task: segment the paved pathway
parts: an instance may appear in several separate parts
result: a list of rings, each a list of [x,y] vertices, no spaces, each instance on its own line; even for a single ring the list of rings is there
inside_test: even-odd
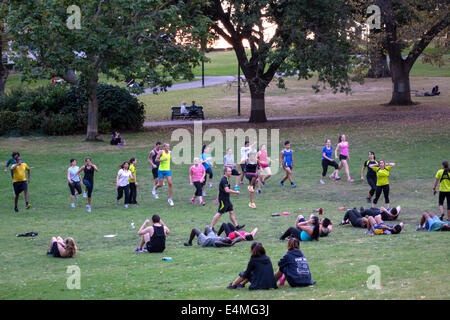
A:
[[[208,86],[212,86],[220,84],[227,83],[227,82],[237,80],[237,75],[235,76],[205,76],[205,87]],[[186,89],[198,88],[202,87],[202,85],[201,76],[199,80],[177,84],[172,85],[172,87],[167,87],[167,91],[181,90]],[[154,89],[150,88],[149,89],[145,89],[143,95],[149,94],[153,94],[153,90]]]

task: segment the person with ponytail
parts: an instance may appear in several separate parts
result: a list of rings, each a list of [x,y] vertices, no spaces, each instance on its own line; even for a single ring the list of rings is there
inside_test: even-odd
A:
[[[368,168],[366,178],[367,178],[367,182],[371,188],[369,192],[368,196],[366,199],[368,203],[372,203],[372,198],[375,193],[376,190],[377,178],[376,172],[372,169],[369,166],[373,164],[379,164],[376,160],[374,152],[370,151],[368,155],[369,156],[369,160],[365,161],[361,170],[361,179],[363,182],[364,178],[364,172],[366,168]]]
[[[312,285],[317,283],[311,279],[311,273],[309,267],[308,262],[306,258],[299,248],[299,240],[295,238],[291,238],[288,242],[288,250],[286,254],[279,260],[278,264],[279,268],[275,274],[276,281],[280,280],[280,284],[282,287],[285,283],[286,279],[291,287],[300,287]]]
[[[331,175],[329,176],[331,180],[336,180],[336,176],[338,179],[338,164],[333,160],[332,156],[332,152],[333,148],[331,144],[331,140],[327,138],[325,145],[322,150],[322,174],[320,182],[321,184],[325,184],[324,179],[327,173],[328,167],[329,166],[331,166],[335,168],[335,169]]]
[[[389,178],[390,171],[395,165],[395,163],[388,163],[383,160],[379,160],[378,164],[370,164],[369,167],[376,172],[377,178],[376,189],[375,194],[375,198],[372,203],[372,207],[376,207],[376,205],[382,193],[384,194],[386,206],[388,211],[391,209],[390,206],[389,194],[390,190],[388,176]]]
[[[350,160],[349,149],[349,144],[347,140],[346,142],[346,136],[342,133],[339,137],[337,146],[335,152],[335,156],[336,160],[338,158],[337,154],[340,149],[340,153],[339,157],[340,163],[338,169],[338,173],[344,166],[347,176],[347,180],[348,182],[352,182],[355,180],[351,178],[348,165],[347,160]],[[339,179],[339,177],[335,175],[335,179]]]
[[[209,146],[203,144],[202,149],[202,153],[200,157],[201,162],[206,172],[206,175],[209,176],[209,180],[208,185],[211,189],[212,187],[212,177],[213,179],[212,162],[211,164],[212,159]],[[206,196],[205,188],[206,186],[206,177],[205,175],[205,180],[203,185],[203,189],[202,196]]]
[[[278,239],[283,240],[290,236],[297,239],[301,241],[310,241],[314,240],[319,241],[320,233],[320,222],[318,216],[311,216],[308,222],[303,216],[299,216],[299,218],[296,229],[294,226],[290,228]]]
[[[137,189],[138,183],[136,177],[136,170],[135,166],[137,162],[136,158],[132,157],[130,160],[129,165],[129,170],[132,174],[134,178],[129,177],[128,182],[129,180],[130,196],[130,204],[138,205],[137,199]]]
[[[134,179],[134,175],[133,174],[129,169],[129,164],[128,162],[124,162],[120,165],[120,169],[118,172],[116,180],[116,186],[118,193],[116,201],[116,205],[120,203],[120,199],[123,197],[123,193],[125,193],[124,208],[128,208],[130,201],[130,185],[129,178]]]
[[[49,250],[47,251],[47,255],[52,255],[53,257],[68,258],[73,257],[77,252],[77,247],[73,239],[74,238],[69,237],[64,240],[60,237],[59,236],[57,237],[52,237],[50,244]]]
[[[442,220],[444,216],[444,204],[445,198],[447,201],[447,221],[450,221],[450,173],[448,161],[442,161],[442,169],[438,170],[435,178],[435,182],[433,187],[433,191],[435,194],[438,183],[440,184],[439,189],[439,198],[438,202],[441,216],[440,219]]]

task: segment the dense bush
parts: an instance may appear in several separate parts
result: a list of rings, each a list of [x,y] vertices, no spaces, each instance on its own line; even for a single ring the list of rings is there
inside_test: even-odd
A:
[[[88,99],[85,91],[80,88],[54,84],[32,90],[14,89],[7,95],[0,98],[0,136],[9,133],[22,135],[37,132],[53,135],[64,135],[85,132],[87,124],[87,109]],[[99,84],[97,89],[99,108],[99,133],[109,133],[113,127],[122,130],[141,130],[145,117],[144,105],[125,88],[103,84]]]

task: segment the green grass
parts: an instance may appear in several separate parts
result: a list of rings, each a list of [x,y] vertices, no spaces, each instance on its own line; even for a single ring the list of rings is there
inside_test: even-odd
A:
[[[280,142],[290,138],[295,154],[294,176],[298,188],[279,188],[280,172],[269,181],[261,196],[256,196],[257,210],[248,207],[248,191],[244,187],[240,196],[232,196],[238,222],[247,225],[246,230],[257,227],[261,230],[255,239],[263,243],[274,266],[286,251],[286,243],[277,240],[284,230],[293,225],[297,212],[309,216],[314,208],[322,207],[335,224],[332,235],[317,242],[301,243],[301,249],[308,258],[313,278],[317,283],[314,287],[298,288],[283,287],[275,291],[251,292],[247,290],[225,290],[226,285],[245,269],[249,256],[250,243],[240,243],[233,247],[220,249],[182,246],[192,227],[202,228],[210,222],[217,209],[212,201],[217,189],[208,189],[207,206],[193,206],[188,202],[193,190],[188,181],[188,165],[173,165],[175,189],[175,208],[167,206],[167,188],[160,191],[160,199],[154,200],[151,195],[151,171],[145,160],[155,140],[168,141],[172,131],[126,134],[127,146],[120,148],[103,143],[83,143],[83,136],[3,138],[0,142],[0,158],[6,160],[12,151],[18,150],[32,169],[32,181],[29,188],[32,208],[24,211],[23,194],[20,199],[20,213],[14,214],[10,173],[3,174],[0,182],[2,222],[0,226],[0,299],[265,299],[446,299],[450,298],[447,286],[449,279],[448,233],[414,231],[421,213],[425,209],[437,210],[437,199],[430,193],[434,175],[442,160],[448,157],[448,150],[443,147],[450,137],[450,125],[443,118],[433,121],[418,121],[398,124],[377,122],[346,124],[333,123],[299,128],[281,128]],[[392,203],[405,208],[399,220],[407,224],[405,232],[399,235],[370,237],[364,235],[364,230],[337,226],[343,214],[337,207],[367,206],[364,199],[369,188],[366,183],[358,181],[361,166],[370,149],[378,156],[397,163],[390,177]],[[350,142],[350,167],[355,183],[327,181],[326,185],[320,185],[320,150],[326,137],[335,139],[340,132],[345,132]],[[85,156],[90,156],[101,172],[96,173],[92,214],[84,209],[85,199],[80,197],[74,210],[69,207],[69,192],[65,176],[70,158],[76,157],[80,165]],[[164,254],[135,254],[133,250],[138,242],[137,229],[131,230],[130,223],[133,219],[138,229],[144,219],[159,213],[171,231]],[[127,209],[115,205],[115,177],[120,163],[136,155],[139,184],[138,199],[140,206]],[[50,238],[57,235],[72,236],[78,244],[79,252],[73,259],[56,259],[45,255]],[[77,264],[81,270],[81,290],[67,290],[66,267]],[[364,285],[369,276],[366,271],[370,265],[378,265],[381,270],[382,290],[370,290]],[[39,231],[36,238],[15,238],[16,233]],[[270,217],[272,212],[291,211],[291,216]],[[221,170],[219,166],[214,169],[216,187]],[[173,262],[161,261],[162,256],[172,256]],[[102,235],[117,233],[117,238],[107,239]],[[226,215],[221,218],[220,223],[230,221]]]

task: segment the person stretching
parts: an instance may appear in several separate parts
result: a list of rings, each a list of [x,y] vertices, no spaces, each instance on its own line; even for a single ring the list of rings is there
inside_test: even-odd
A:
[[[317,283],[310,278],[312,278],[307,259],[306,258],[299,248],[299,240],[295,238],[291,238],[288,242],[288,250],[286,254],[279,260],[278,264],[279,268],[275,274],[276,281],[280,280],[280,285],[283,286],[286,280],[291,287],[301,287],[313,285]]]
[[[284,181],[288,179],[289,179],[292,188],[296,187],[296,185],[293,181],[292,175],[292,171],[294,163],[293,156],[293,151],[290,147],[290,142],[286,140],[284,144],[285,148],[280,154],[280,168],[284,169],[286,173],[284,177],[281,181],[280,183],[281,187],[284,187]]]
[[[242,147],[240,151],[241,153],[241,158],[240,165],[241,171],[240,184],[242,185],[244,184],[243,181],[245,174],[246,170],[245,165],[246,161],[248,158],[249,153],[253,150],[256,144],[256,142],[252,143],[252,145],[251,146],[248,140],[244,142],[244,147]]]
[[[337,146],[335,152],[335,158],[338,159],[338,158],[337,154],[340,149],[340,153],[339,157],[340,163],[338,169],[338,171],[342,169],[342,167],[344,167],[347,175],[347,180],[348,182],[352,182],[355,180],[351,178],[348,165],[347,160],[349,161],[350,160],[349,149],[349,144],[346,140],[346,136],[342,133],[339,137]]]
[[[74,256],[77,252],[77,247],[74,241],[71,237],[69,237],[64,240],[60,237],[56,237],[52,237],[51,240],[49,250],[47,251],[47,255],[52,255],[53,257],[64,258],[69,258]]]
[[[254,202],[255,185],[257,181],[258,183],[258,194],[262,193],[261,192],[261,179],[258,179],[258,169],[259,163],[254,152],[250,152],[249,155],[248,159],[246,161],[245,168],[246,172],[245,173],[245,177],[249,180],[249,184],[248,188],[249,192],[249,196],[250,200],[249,207],[256,209],[256,206]]]
[[[70,190],[71,196],[71,207],[75,209],[75,204],[73,200],[78,199],[78,195],[82,193],[81,182],[80,184],[81,179],[79,174],[75,175],[79,170],[79,167],[76,165],[77,163],[75,159],[71,159],[70,162],[70,166],[67,171],[67,175],[68,185]],[[77,193],[74,192],[77,191]]]
[[[206,172],[204,166],[200,164],[200,159],[198,158],[194,158],[194,165],[190,168],[189,175],[190,181],[190,185],[194,185],[196,190],[192,198],[191,199],[191,203],[194,204],[196,203],[196,197],[198,197],[201,205],[204,206],[205,202],[203,201],[202,192],[203,185],[205,182],[206,176]]]
[[[239,241],[250,241],[254,240],[254,238],[257,232],[258,232],[258,228],[253,229],[251,233],[249,233],[245,231],[237,231],[235,227],[230,223],[222,223],[222,224],[217,234],[219,237],[223,231],[224,233],[225,231],[226,236],[232,240],[237,239],[239,239]]]
[[[416,230],[417,231],[425,230],[430,231],[450,231],[450,222],[445,222],[440,219],[437,215],[432,212],[424,212],[422,216],[419,224]]]
[[[94,184],[94,171],[98,171],[98,169],[96,165],[92,164],[91,159],[92,158],[86,158],[85,161],[85,165],[82,166],[75,175],[77,175],[82,171],[84,171],[83,183],[85,186],[87,192],[88,204],[86,205],[88,213],[89,212],[91,212],[91,200]]]
[[[329,176],[331,180],[336,180],[338,176],[338,164],[333,160],[332,155],[333,148],[331,144],[331,140],[327,138],[325,146],[322,149],[322,174],[320,182],[321,184],[325,184],[324,179],[327,173],[328,167],[329,166],[331,166],[335,168],[335,169],[331,175]]]
[[[369,192],[368,197],[366,198],[368,203],[371,203],[373,195],[375,194],[377,182],[377,175],[375,171],[371,168],[369,166],[373,164],[377,165],[379,163],[375,160],[375,156],[374,152],[370,151],[369,154],[369,160],[365,161],[363,165],[361,171],[361,180],[364,181],[364,172],[366,168],[368,168],[366,178],[367,178],[367,182],[371,188]]]
[[[370,216],[374,217],[378,215],[381,215],[382,220],[385,221],[392,221],[397,219],[401,211],[401,206],[397,206],[397,207],[390,209],[389,210],[383,207],[379,208],[381,209],[375,208],[364,209],[363,207],[360,208],[360,212],[361,216],[365,217],[366,216]]]
[[[192,229],[188,242],[184,243],[184,246],[192,246],[193,239],[197,236],[198,238],[197,244],[203,247],[228,247],[232,246],[237,243],[236,238],[234,241],[228,238],[223,238],[216,235],[211,227],[208,226],[207,225],[203,234],[199,229],[195,228]]]
[[[394,226],[392,225],[385,225],[382,219],[381,218],[381,214],[377,216],[368,218],[366,235],[367,234],[374,235],[381,235],[398,234],[402,231],[403,227],[403,223]]]
[[[307,221],[303,216],[299,216],[297,227],[292,227],[287,230],[279,239],[283,241],[288,237],[292,237],[296,238],[301,241],[310,241],[314,240],[319,241],[320,233],[320,228],[319,219],[317,216],[313,216]]]
[[[173,195],[172,177],[172,173],[170,167],[171,153],[169,144],[165,143],[163,146],[163,150],[160,150],[157,156],[155,161],[160,163],[158,170],[158,174],[159,182],[157,186],[156,185],[156,189],[163,187],[164,178],[167,179],[169,194],[168,202],[170,206],[174,206],[174,203],[172,199]]]
[[[372,164],[368,166],[376,172],[377,178],[375,198],[372,203],[372,207],[376,207],[377,202],[380,197],[382,192],[383,192],[385,199],[385,203],[389,211],[390,208],[389,193],[390,190],[388,178],[391,170],[395,165],[395,163],[387,163],[383,160],[379,160],[379,164]]]
[[[433,193],[436,193],[436,188],[438,183],[440,184],[439,189],[439,198],[438,202],[441,215],[441,221],[444,216],[444,202],[447,198],[447,221],[450,221],[450,174],[448,161],[442,161],[442,169],[438,170],[435,177],[435,182],[433,188]]]
[[[139,246],[135,250],[135,252],[144,252],[143,246],[145,245],[145,251],[152,253],[160,253],[164,251],[165,247],[166,235],[171,234],[169,229],[160,218],[160,216],[156,214],[152,216],[152,221],[153,225],[148,227],[146,226],[150,224],[150,220],[146,220],[138,231],[138,235],[142,237],[141,238]]]

